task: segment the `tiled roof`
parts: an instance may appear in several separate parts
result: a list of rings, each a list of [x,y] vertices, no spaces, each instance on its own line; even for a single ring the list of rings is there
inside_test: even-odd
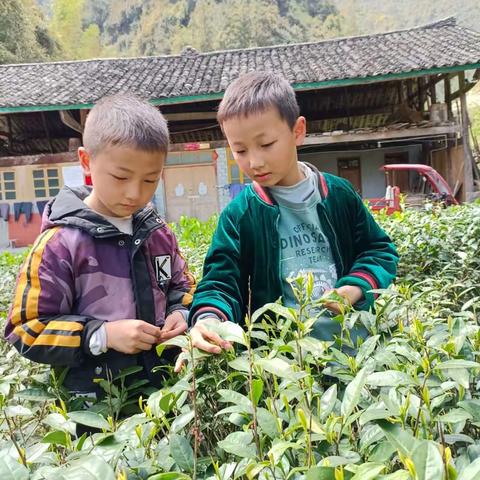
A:
[[[458,26],[453,18],[429,25],[400,31],[329,40],[319,42],[202,53],[187,48],[181,55],[166,56],[9,65],[0,65],[0,110],[10,107],[31,107],[92,104],[103,96],[118,92],[131,91],[142,97],[154,100],[171,99],[171,103],[176,103],[175,98],[182,97],[194,102],[195,97],[221,95],[227,85],[241,73],[252,70],[271,70],[281,73],[293,84],[317,83],[398,74],[476,64],[480,64],[480,33]]]

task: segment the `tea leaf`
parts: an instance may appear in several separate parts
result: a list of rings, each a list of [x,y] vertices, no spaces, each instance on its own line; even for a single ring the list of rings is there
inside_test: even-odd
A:
[[[170,453],[176,463],[181,469],[189,471],[193,471],[194,459],[194,455],[193,450],[190,444],[186,438],[182,436],[175,434],[170,434]]]
[[[96,413],[88,411],[77,411],[68,413],[69,418],[76,423],[103,430],[110,431],[111,428],[108,422],[100,415]]]
[[[345,391],[341,406],[341,414],[346,418],[350,415],[353,410],[357,405],[359,400],[360,400],[361,392],[365,385],[367,376],[367,371],[365,367],[363,367],[356,376],[348,385],[345,390]]]
[[[415,471],[419,480],[440,480],[444,478],[444,466],[442,457],[437,446],[433,442],[425,441],[419,444],[412,452],[412,459],[415,466]]]
[[[28,480],[30,475],[28,470],[26,467],[10,456],[5,454],[0,457],[0,478],[3,480]]]

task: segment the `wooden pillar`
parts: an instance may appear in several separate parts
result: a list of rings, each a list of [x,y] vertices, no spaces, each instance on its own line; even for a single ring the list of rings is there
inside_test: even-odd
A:
[[[465,200],[468,202],[473,199],[474,186],[473,177],[473,164],[474,160],[470,144],[469,126],[469,122],[465,91],[465,75],[463,71],[459,73],[459,81],[462,129],[462,137],[464,149],[464,184]]]
[[[433,104],[437,103],[436,94],[436,83],[434,78],[433,77],[429,77],[429,85],[430,91],[431,103]]]
[[[397,82],[397,87],[398,103],[399,105],[403,103],[404,99],[403,82],[402,80],[401,80]]]
[[[413,96],[413,80],[411,79],[407,79],[406,83],[407,89],[407,103],[409,107],[414,107]]]
[[[426,96],[425,81],[423,77],[419,77],[417,82],[418,90],[419,111],[420,112],[424,112],[426,99]]]
[[[449,120],[452,120],[453,116],[453,114],[451,106],[451,87],[450,80],[449,76],[447,76],[444,81],[445,102],[446,102],[448,110],[448,116]]]

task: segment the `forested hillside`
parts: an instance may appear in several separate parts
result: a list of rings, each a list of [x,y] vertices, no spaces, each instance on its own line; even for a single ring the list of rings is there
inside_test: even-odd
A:
[[[202,51],[312,41],[341,36],[365,34],[420,25],[449,16],[456,16],[461,24],[480,29],[480,11],[477,0],[401,0],[275,0],[122,0],[7,0],[0,3],[0,63],[8,63],[62,59],[175,54],[188,45]]]

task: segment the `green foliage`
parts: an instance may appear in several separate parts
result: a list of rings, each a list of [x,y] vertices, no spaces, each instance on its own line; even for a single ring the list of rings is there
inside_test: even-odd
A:
[[[207,222],[202,222],[195,218],[191,218],[183,216],[177,224],[171,224],[170,226],[179,240],[180,247],[182,252],[188,261],[189,269],[198,280],[202,274],[203,260],[207,252],[213,232],[216,226],[217,220],[216,216],[211,217]]]
[[[473,108],[470,113],[471,117],[473,135],[476,137],[478,143],[480,143],[480,105]]]
[[[352,35],[367,34],[409,28],[444,19],[451,16],[455,17],[460,24],[478,30],[480,18],[477,0],[437,0],[433,2],[429,0],[404,0],[400,2],[392,0],[383,1],[373,0],[334,0],[333,3],[340,13],[342,20],[342,30],[344,35]]]
[[[179,53],[187,44],[201,51],[208,51],[235,48],[245,48],[268,45],[298,42],[334,36],[339,33],[339,24],[335,9],[328,1],[316,2],[297,1],[293,2],[272,2],[264,0],[249,0],[242,2],[234,0],[202,0],[195,2],[184,0],[169,1],[163,0],[158,2],[144,3],[136,9],[135,3],[130,3],[117,18],[123,26],[126,19],[130,21],[131,29],[126,29],[126,36],[121,34],[121,42],[131,42],[130,53],[137,55],[155,55],[163,53]]]
[[[472,126],[472,132],[474,137],[476,138],[477,144],[480,144],[480,87],[478,84],[467,94],[467,99],[469,110],[470,119]],[[479,157],[476,162],[480,162],[480,158]]]
[[[0,255],[0,320],[5,318],[8,309],[11,302],[14,287],[20,264],[26,258],[27,252],[19,255],[15,255],[9,252],[5,252]]]
[[[35,4],[34,0],[10,0],[0,2],[0,64],[7,63],[32,62],[46,60],[52,57],[55,53],[57,48],[53,39],[47,30],[45,21],[40,11]]]
[[[181,375],[168,374],[164,388],[150,394],[140,385],[137,389],[123,379],[134,378],[135,370],[128,371],[102,386],[108,393],[106,400],[84,412],[74,407],[61,390],[61,376],[47,381],[45,366],[30,364],[4,343],[0,345],[3,362],[0,368],[0,478],[9,478],[175,479],[410,480],[472,480],[480,476],[480,330],[477,319],[480,308],[480,203],[445,209],[411,210],[378,219],[393,237],[401,256],[398,282],[378,298],[376,314],[354,312],[348,309],[336,318],[342,326],[342,335],[334,342],[322,342],[308,336],[315,319],[308,317],[311,285],[301,279],[294,285],[301,305],[296,310],[271,303],[247,318],[244,328],[223,323],[215,327],[235,345],[235,350],[214,357],[190,348],[189,335],[173,338],[157,350],[162,355],[168,343],[186,348],[183,357],[189,361]],[[199,267],[216,223],[214,218],[207,225],[185,217],[174,227],[183,251],[200,276]],[[353,346],[348,331],[357,322],[362,322],[371,334],[365,342]],[[4,253],[0,261],[9,283],[20,259]],[[75,424],[98,428],[98,433],[76,436]],[[137,406],[137,413],[120,414],[122,408]],[[10,295],[11,286],[2,290],[2,295]]]
[[[52,14],[51,27],[63,48],[63,58],[72,59],[105,56],[178,54],[185,46],[191,46],[200,51],[208,51],[231,48],[245,48],[266,45],[306,41],[334,36],[340,32],[339,17],[335,8],[328,0],[317,2],[298,0],[294,2],[272,2],[264,0],[249,0],[241,3],[236,0],[201,0],[194,2],[190,0],[131,0],[124,2],[115,2],[111,0],[52,0],[50,7],[46,7]]]
[[[94,24],[90,24],[82,33],[80,41],[80,45],[79,58],[98,58],[101,53],[100,32],[98,25]]]
[[[118,55],[154,55],[178,53],[188,44],[201,52],[231,48],[244,48],[266,45],[315,41],[345,35],[358,35],[412,27],[444,18],[450,15],[456,16],[462,24],[475,29],[480,21],[480,16],[476,0],[456,1],[409,0],[405,2],[361,0],[301,0],[285,1],[247,0],[241,2],[237,0],[130,0],[123,2],[87,0],[87,10],[92,12],[84,18],[85,23],[96,22],[102,33],[102,44]]]
[[[0,4],[0,63],[13,62],[40,61],[54,58],[69,59],[147,55],[177,54],[189,45],[200,51],[208,51],[232,48],[245,48],[265,45],[306,42],[348,35],[368,34],[396,29],[409,28],[453,15],[464,25],[476,29],[480,21],[480,15],[476,0],[454,1],[406,0],[402,2],[370,0],[278,0],[274,1],[260,0],[126,0],[122,1],[106,0],[9,0]],[[48,29],[40,10],[51,20]]]
[[[52,9],[52,16],[50,26],[53,33],[56,37],[62,49],[62,57],[66,59],[71,59],[94,58],[101,55],[100,32],[98,25],[92,23],[84,27],[82,19],[84,18],[85,0],[53,0]]]

